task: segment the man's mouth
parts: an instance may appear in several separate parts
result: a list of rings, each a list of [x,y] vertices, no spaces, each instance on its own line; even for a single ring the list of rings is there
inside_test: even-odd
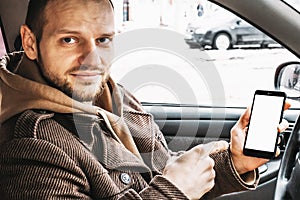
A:
[[[101,76],[103,76],[104,73],[99,71],[75,71],[77,72],[72,72],[71,75],[72,76],[77,80],[79,81],[92,82],[97,82]]]

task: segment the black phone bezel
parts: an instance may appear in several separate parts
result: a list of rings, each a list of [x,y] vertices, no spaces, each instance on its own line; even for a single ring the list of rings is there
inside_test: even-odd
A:
[[[276,138],[276,142],[274,145],[274,150],[271,152],[267,151],[263,151],[255,149],[251,149],[245,148],[246,143],[248,135],[248,130],[247,128],[246,135],[243,147],[243,154],[247,156],[256,157],[261,158],[270,159],[274,158],[276,151],[277,144],[278,140],[279,133],[277,133]],[[252,104],[249,121],[248,126],[249,127],[251,120],[253,105],[255,100],[255,96],[258,95],[264,95],[271,96],[284,97],[281,110],[281,115],[279,123],[282,121],[283,116],[284,106],[286,98],[286,94],[284,92],[280,91],[274,91],[260,90],[256,90],[254,94]]]

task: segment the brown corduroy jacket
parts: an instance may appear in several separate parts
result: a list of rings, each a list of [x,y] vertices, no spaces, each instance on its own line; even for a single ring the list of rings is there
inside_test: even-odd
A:
[[[29,110],[8,121],[1,127],[1,131],[12,130],[9,124],[16,124],[13,137],[0,146],[0,193],[1,199],[128,199],[186,199],[185,195],[171,183],[160,174],[170,156],[170,152],[166,147],[161,133],[157,128],[149,114],[130,111],[125,111],[124,116],[143,159],[143,162],[113,139],[99,117],[88,114],[61,114],[37,110]],[[210,199],[221,194],[240,190],[253,189],[255,185],[247,185],[236,173],[231,162],[228,151],[224,151],[211,156],[215,160],[216,184],[214,188],[202,198]],[[135,126],[136,121],[144,126]]]

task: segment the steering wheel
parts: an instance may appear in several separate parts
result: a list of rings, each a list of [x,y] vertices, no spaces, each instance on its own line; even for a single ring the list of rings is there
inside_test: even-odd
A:
[[[274,196],[274,200],[284,200],[299,199],[300,195],[300,155],[299,151],[300,143],[300,116],[298,116],[295,125],[292,132],[290,136],[284,153],[282,159],[280,168],[278,174],[275,191]]]

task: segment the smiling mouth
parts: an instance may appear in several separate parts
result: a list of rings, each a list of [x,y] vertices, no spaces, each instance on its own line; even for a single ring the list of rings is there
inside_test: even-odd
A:
[[[103,72],[95,71],[77,71],[79,72],[75,72],[71,73],[71,77],[72,75],[76,80],[80,81],[91,82],[97,82],[101,76],[105,75],[104,74]]]

